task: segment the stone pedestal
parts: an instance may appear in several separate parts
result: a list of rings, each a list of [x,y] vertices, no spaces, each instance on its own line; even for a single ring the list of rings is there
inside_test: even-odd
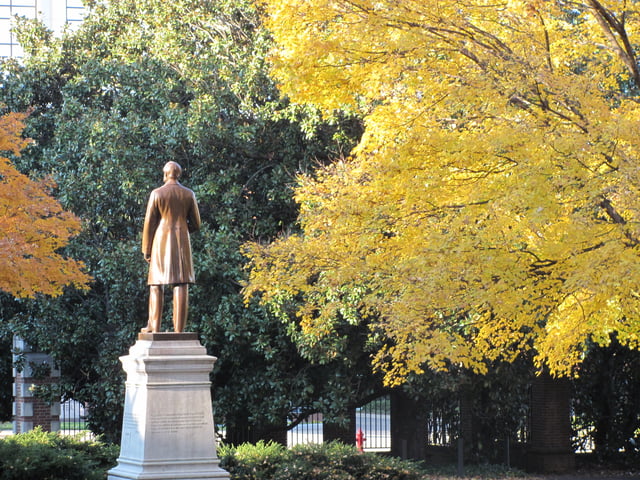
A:
[[[120,455],[117,466],[108,472],[108,480],[135,479],[195,479],[200,480],[229,479],[229,474],[218,466],[211,400],[209,374],[217,358],[208,355],[194,333],[150,333],[140,335],[128,355],[120,358],[127,375],[126,392]]]

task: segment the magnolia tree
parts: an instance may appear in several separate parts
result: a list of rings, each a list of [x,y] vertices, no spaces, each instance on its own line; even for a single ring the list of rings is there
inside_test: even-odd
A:
[[[367,352],[356,337],[344,356],[324,365],[312,365],[300,355],[279,321],[255,303],[246,309],[239,291],[246,276],[240,245],[250,239],[271,239],[294,222],[298,212],[290,190],[297,172],[314,169],[331,155],[350,150],[361,129],[359,121],[340,114],[325,122],[314,108],[295,106],[283,99],[267,73],[265,58],[271,42],[251,1],[245,0],[210,1],[206,0],[112,0],[87,2],[87,15],[79,27],[57,38],[35,21],[20,21],[16,33],[27,55],[20,61],[0,60],[0,100],[16,111],[31,109],[25,132],[35,141],[15,163],[19,170],[40,177],[52,175],[58,184],[54,193],[63,206],[82,219],[82,231],[67,245],[67,252],[84,262],[94,279],[88,292],[72,288],[56,299],[40,298],[18,303],[0,295],[0,336],[17,332],[40,350],[51,353],[63,373],[55,394],[87,404],[90,428],[112,440],[119,440],[124,389],[123,372],[117,358],[125,353],[146,321],[148,288],[146,284],[147,265],[139,248],[148,192],[162,184],[162,166],[171,159],[183,166],[183,183],[196,191],[204,227],[192,239],[197,284],[191,290],[188,330],[197,332],[208,350],[219,358],[213,374],[216,421],[226,424],[226,432],[248,433],[248,424],[258,436],[285,427],[287,418],[313,409],[343,417],[346,406],[359,402],[376,388],[375,379],[362,375],[368,371]]]
[[[301,176],[296,190],[302,233],[284,236],[269,245],[247,244],[252,270],[246,296],[257,295],[287,317],[300,343],[330,353],[343,325],[367,323],[371,338],[385,339],[372,361],[392,385],[411,373],[454,364],[484,372],[491,360],[511,360],[524,351],[533,351],[536,364],[560,375],[574,374],[590,342],[607,345],[613,333],[627,348],[638,348],[640,331],[639,206],[640,78],[636,46],[640,40],[640,3],[614,0],[554,1],[524,0],[470,1],[264,0],[265,16],[278,46],[272,53],[273,71],[285,92],[296,102],[315,104],[325,112],[347,107],[363,114],[367,130],[349,159],[334,163],[315,176]]]

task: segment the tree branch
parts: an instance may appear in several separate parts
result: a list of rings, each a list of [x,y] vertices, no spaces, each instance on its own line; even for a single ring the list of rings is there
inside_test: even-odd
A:
[[[636,86],[640,88],[640,75],[633,48],[627,34],[624,24],[624,14],[621,22],[607,9],[597,0],[588,0],[588,3],[594,12],[594,16],[602,28],[605,36],[609,38],[612,48],[620,57],[626,65],[630,72]],[[614,32],[618,35],[622,44],[621,46]]]

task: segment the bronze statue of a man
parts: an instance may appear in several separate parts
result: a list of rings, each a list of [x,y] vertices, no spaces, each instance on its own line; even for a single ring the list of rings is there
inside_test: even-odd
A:
[[[199,230],[201,222],[196,199],[193,191],[183,186],[178,182],[182,169],[178,163],[171,161],[163,167],[164,185],[152,191],[148,202],[143,232],[142,249],[145,260],[149,263],[148,284],[150,288],[148,325],[140,331],[144,333],[160,332],[164,294],[164,285],[173,285],[173,324],[175,332],[183,332],[188,314],[188,285],[195,282],[190,241],[190,233]]]

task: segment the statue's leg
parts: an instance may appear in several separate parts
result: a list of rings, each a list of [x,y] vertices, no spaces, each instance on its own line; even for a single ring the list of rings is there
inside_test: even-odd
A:
[[[184,331],[188,314],[188,284],[180,284],[175,286],[174,285],[173,296],[173,323],[175,332],[180,333]]]
[[[160,332],[161,326],[161,320],[163,308],[164,290],[162,285],[150,285],[149,306],[149,318],[147,327],[142,329],[142,333]]]

